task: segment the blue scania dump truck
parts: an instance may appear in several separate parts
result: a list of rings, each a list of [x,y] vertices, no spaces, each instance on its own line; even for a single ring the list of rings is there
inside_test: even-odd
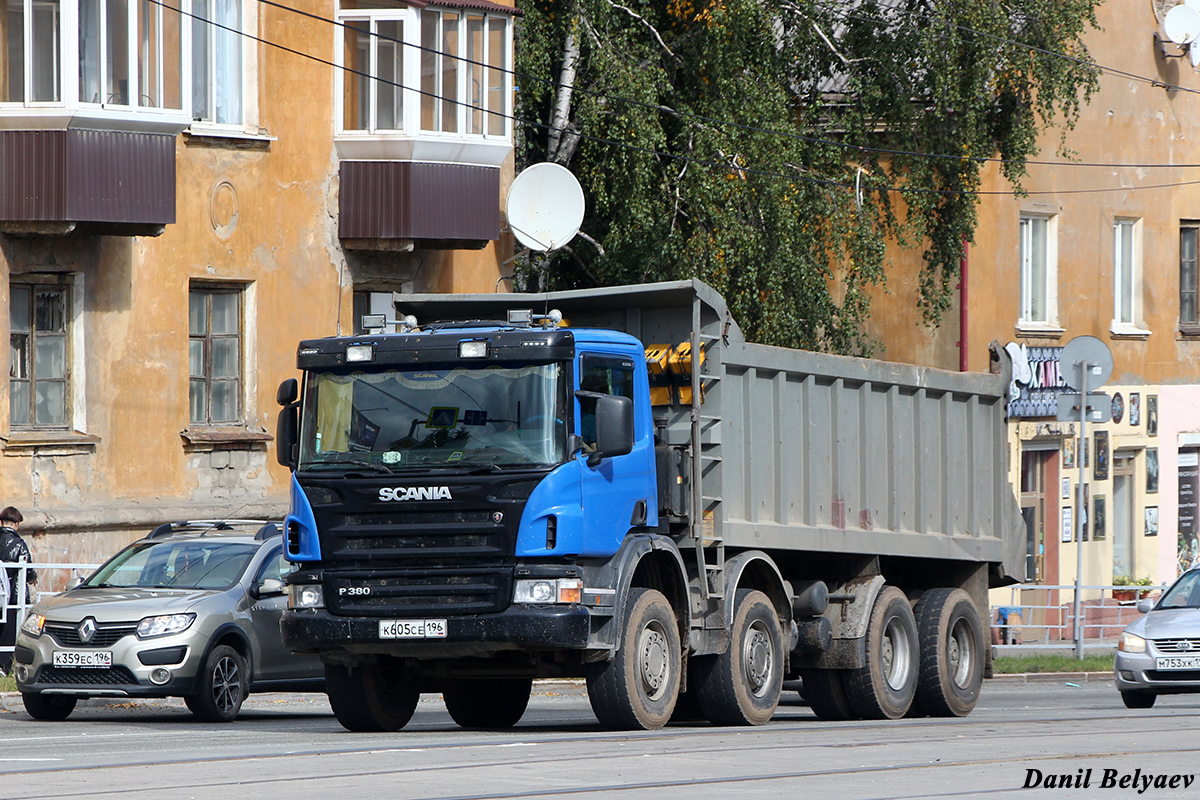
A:
[[[653,729],[683,714],[721,724],[763,724],[773,716],[786,680],[801,679],[800,692],[822,719],[897,718],[908,714],[965,715],[975,706],[989,659],[986,590],[1025,577],[1025,532],[1007,475],[1004,413],[1008,363],[997,350],[992,374],[957,373],[747,343],[718,292],[698,280],[534,295],[395,295],[396,317],[361,335],[302,341],[297,352],[302,380],[288,379],[279,388],[278,458],[293,470],[285,554],[295,565],[281,631],[291,650],[321,655],[329,699],[339,723],[354,731],[398,730],[408,722],[422,692],[440,692],[454,721],[467,728],[503,728],[519,722],[537,678],[584,678],[596,718],[611,729]]]

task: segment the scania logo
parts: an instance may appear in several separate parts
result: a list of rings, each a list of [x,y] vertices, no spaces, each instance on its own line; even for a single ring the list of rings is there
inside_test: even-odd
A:
[[[77,632],[82,643],[86,644],[91,642],[96,632],[97,628],[95,620],[89,617],[82,621],[77,627]]]
[[[387,487],[379,489],[379,499],[382,502],[418,500],[452,500],[450,488],[446,486],[436,486],[434,487]]]

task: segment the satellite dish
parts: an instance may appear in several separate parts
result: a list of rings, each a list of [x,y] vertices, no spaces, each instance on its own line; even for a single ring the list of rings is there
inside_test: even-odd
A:
[[[578,232],[584,217],[585,205],[583,191],[577,179],[569,170],[555,163],[546,162],[529,166],[515,178],[509,190],[506,208],[508,222],[519,242],[531,250],[546,252],[558,249],[569,242]]]
[[[1171,41],[1180,45],[1187,45],[1196,40],[1200,35],[1200,10],[1190,5],[1181,4],[1176,6],[1167,12],[1163,21],[1164,32]]]
[[[1084,335],[1074,338],[1064,346],[1059,357],[1061,373],[1067,384],[1078,392],[1082,383],[1080,367],[1085,361],[1088,365],[1087,388],[1090,392],[1104,385],[1110,377],[1113,369],[1113,359],[1109,347],[1101,340],[1093,336]]]

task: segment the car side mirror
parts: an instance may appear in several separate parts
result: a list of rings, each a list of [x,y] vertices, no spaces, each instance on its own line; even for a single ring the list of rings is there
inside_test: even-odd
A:
[[[76,576],[68,583],[67,590],[75,589],[82,585],[84,581],[83,577]]]
[[[282,595],[285,590],[285,585],[282,580],[275,578],[265,578],[257,584],[255,593],[257,597]]]
[[[1137,605],[1138,613],[1145,614],[1149,612],[1154,608],[1156,601],[1148,598],[1139,601]]]

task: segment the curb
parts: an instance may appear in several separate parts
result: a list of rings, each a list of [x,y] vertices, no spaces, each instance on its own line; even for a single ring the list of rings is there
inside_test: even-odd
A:
[[[1055,683],[1060,681],[1078,683],[1090,683],[1113,682],[1113,676],[1112,671],[1106,672],[1077,672],[1043,673],[996,674],[989,680],[1016,683]]]

